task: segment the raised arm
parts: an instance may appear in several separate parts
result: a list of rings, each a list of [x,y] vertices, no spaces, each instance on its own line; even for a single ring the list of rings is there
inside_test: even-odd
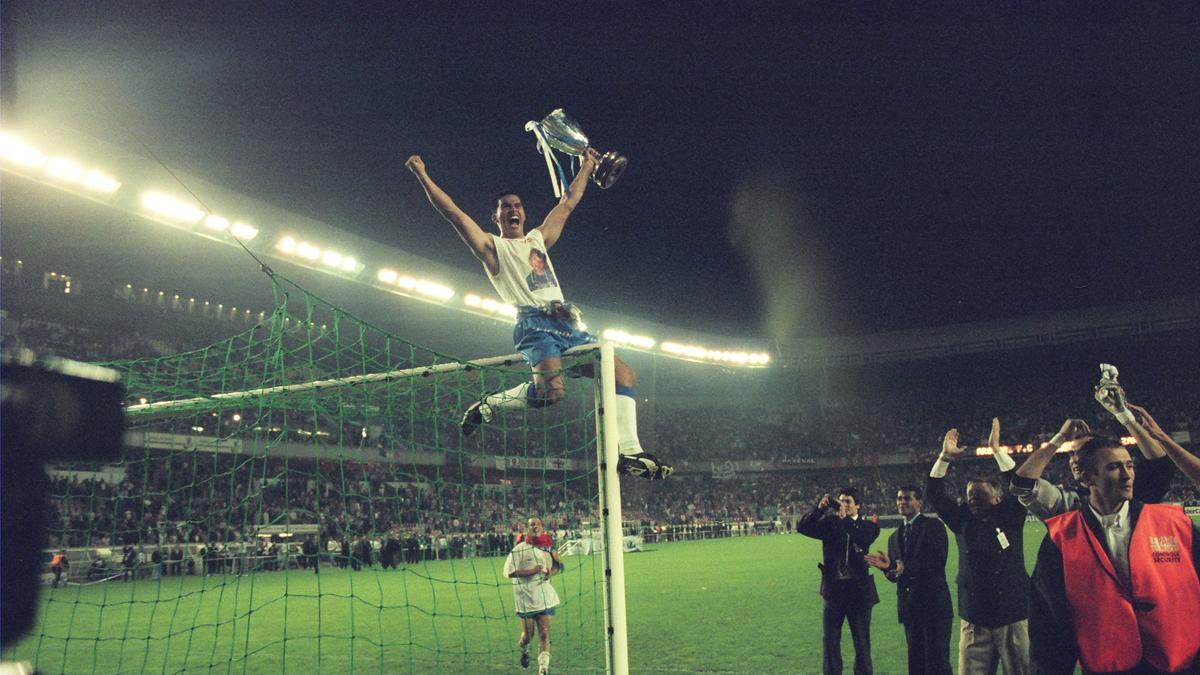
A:
[[[1148,460],[1160,459],[1166,456],[1166,452],[1163,446],[1139,424],[1135,416],[1128,407],[1123,389],[1116,386],[1102,388],[1097,386],[1095,397],[1098,403],[1114,416],[1134,438],[1144,458]]]
[[[420,156],[414,155],[407,160],[406,165],[418,179],[431,204],[440,215],[450,222],[459,236],[472,252],[486,267],[490,274],[497,274],[499,270],[498,260],[492,239],[479,225],[457,206],[454,202],[433,180],[427,173],[424,162]]]
[[[956,532],[966,517],[966,509],[946,493],[944,479],[950,463],[963,455],[966,449],[958,445],[959,433],[957,429],[951,429],[944,436],[942,449],[930,472],[926,482],[926,498],[935,509],[940,519]]]
[[[1091,433],[1087,423],[1080,419],[1068,419],[1063,424],[1059,431],[1047,442],[1031,453],[1017,470],[1015,476],[1033,480],[1039,479],[1056,452],[1066,443]]]
[[[547,250],[557,241],[561,234],[568,217],[580,201],[588,185],[590,176],[599,159],[598,152],[589,147],[581,159],[581,167],[565,193],[558,203],[547,215],[542,224],[538,229],[542,234]]]
[[[813,509],[800,518],[796,526],[798,533],[816,539],[823,539],[829,534],[832,521],[829,517],[830,513],[829,508],[833,502],[831,496],[826,494]]]
[[[1152,437],[1156,439],[1174,464],[1196,485],[1200,488],[1200,458],[1192,454],[1175,442],[1171,436],[1167,434],[1145,408],[1132,404],[1128,404],[1129,408],[1133,410],[1141,419],[1141,424]]]
[[[1044,520],[1067,510],[1067,495],[1062,489],[1040,478],[1045,468],[1062,445],[1090,433],[1090,427],[1081,419],[1068,419],[1050,440],[1031,453],[1016,471],[1011,480],[1010,491],[1029,512]]]

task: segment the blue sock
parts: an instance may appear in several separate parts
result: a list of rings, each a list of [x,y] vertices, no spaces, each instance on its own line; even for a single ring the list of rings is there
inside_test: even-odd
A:
[[[633,388],[619,385],[615,387],[615,389],[617,395],[627,396],[631,398],[636,398],[635,391]]]

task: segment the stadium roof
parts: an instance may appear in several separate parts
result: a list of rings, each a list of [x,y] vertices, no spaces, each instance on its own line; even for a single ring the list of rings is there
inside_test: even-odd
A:
[[[383,245],[337,226],[308,218],[164,164],[144,150],[118,147],[69,130],[30,125],[0,130],[0,169],[22,179],[6,180],[3,205],[5,255],[47,255],[78,268],[127,276],[133,285],[147,284],[188,293],[234,294],[236,302],[266,306],[272,300],[257,263],[239,245],[276,270],[370,321],[386,325],[397,302],[408,316],[420,305],[422,322],[403,326],[410,340],[466,346],[442,325],[452,309],[477,316],[502,350],[512,318],[479,273],[442,264],[399,248]],[[732,365],[762,366],[773,356],[790,365],[850,363],[899,360],[1065,342],[1114,335],[1195,327],[1200,320],[1200,294],[1142,302],[1027,315],[992,321],[846,337],[791,339],[772,343],[746,336],[720,336],[681,329],[664,322],[585,308],[590,328],[632,348],[669,357]],[[240,240],[229,235],[240,227]]]

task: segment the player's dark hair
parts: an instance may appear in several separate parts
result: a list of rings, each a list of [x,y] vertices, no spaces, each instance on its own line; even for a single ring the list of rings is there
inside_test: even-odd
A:
[[[854,501],[856,505],[861,504],[858,490],[856,488],[847,486],[839,490],[838,494],[839,496],[843,495],[851,497]]]
[[[1110,448],[1118,448],[1123,447],[1119,441],[1110,437],[1097,435],[1089,438],[1077,448],[1074,453],[1078,465],[1085,475],[1096,473],[1095,456],[1099,450]]]
[[[916,500],[923,501],[923,493],[921,488],[915,485],[902,485],[898,488],[898,492],[910,492]]]
[[[496,193],[492,201],[492,206],[491,210],[494,211],[499,208],[500,201],[503,197],[511,195],[520,197],[518,193],[512,190],[503,190]]]

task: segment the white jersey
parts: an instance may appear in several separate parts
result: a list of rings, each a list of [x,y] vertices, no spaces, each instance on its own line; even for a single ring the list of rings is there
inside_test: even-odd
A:
[[[510,577],[513,582],[515,611],[519,613],[539,612],[559,605],[559,598],[555,589],[546,574],[535,574],[527,577]],[[547,570],[551,569],[553,562],[551,555],[547,552],[532,546],[526,542],[519,542],[505,560],[503,574],[507,577],[516,570],[532,568],[541,565]]]
[[[494,276],[485,268],[489,279],[503,301],[516,307],[527,306],[542,307],[554,301],[563,302],[563,295],[547,252],[542,234],[536,228],[521,239],[506,239],[492,234],[499,265],[499,272]]]

